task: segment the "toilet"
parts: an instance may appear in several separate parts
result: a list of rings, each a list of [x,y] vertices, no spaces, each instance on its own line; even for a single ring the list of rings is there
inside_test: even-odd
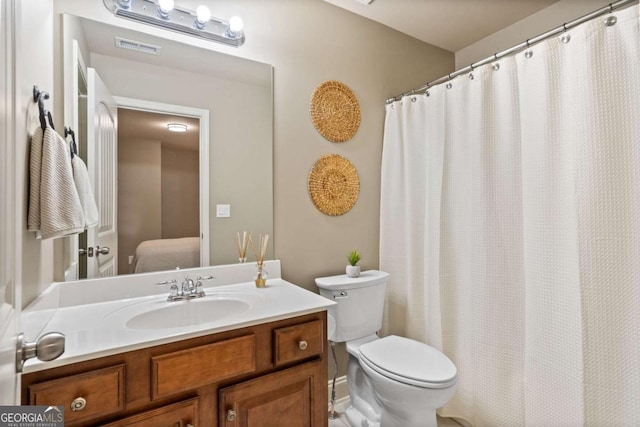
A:
[[[347,420],[354,427],[437,427],[435,409],[447,403],[454,394],[457,382],[457,369],[449,358],[436,349],[424,343],[403,337],[393,335],[381,338],[375,334],[381,329],[386,287],[389,274],[381,271],[372,270],[363,272],[357,279],[342,275],[319,278],[315,280],[321,295],[335,301],[337,305],[330,308],[328,314],[328,340],[335,342],[345,342],[348,354],[347,377],[351,405],[346,411]]]

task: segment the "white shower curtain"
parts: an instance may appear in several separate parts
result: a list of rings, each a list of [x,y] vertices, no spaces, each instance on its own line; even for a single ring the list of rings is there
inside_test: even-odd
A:
[[[380,268],[390,273],[384,333],[405,335],[434,345],[451,358],[459,370],[456,396],[441,411],[441,415],[461,417],[478,426],[640,426],[640,38],[637,5],[614,13],[618,23],[607,27],[603,16],[569,31],[570,41],[552,38],[515,55],[474,70],[471,76],[462,76],[430,90],[429,96],[414,95],[387,106],[382,167]]]

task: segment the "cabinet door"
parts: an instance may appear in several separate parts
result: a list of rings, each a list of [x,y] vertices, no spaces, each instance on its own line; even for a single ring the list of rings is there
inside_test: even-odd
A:
[[[195,398],[173,404],[167,405],[157,409],[144,412],[109,424],[103,425],[103,427],[194,427],[198,426],[198,399]]]
[[[322,373],[320,361],[314,361],[228,387],[220,390],[220,426],[231,427],[318,427],[327,425],[326,393],[322,393],[322,386],[326,390],[326,384],[321,384]]]

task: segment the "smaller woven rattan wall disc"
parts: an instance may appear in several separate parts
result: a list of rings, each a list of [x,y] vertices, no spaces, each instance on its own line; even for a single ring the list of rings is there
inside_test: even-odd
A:
[[[349,87],[340,82],[330,80],[322,83],[315,89],[312,95],[310,103],[310,110],[312,122],[319,133],[328,140],[334,142],[344,142],[352,138],[356,133],[359,127],[361,118],[360,108],[357,99]]]
[[[359,193],[359,178],[356,169],[350,161],[340,155],[330,154],[322,157],[315,163],[309,175],[308,184],[308,188],[311,199],[315,207],[326,215],[336,216],[341,215],[347,212],[353,207],[357,200]]]

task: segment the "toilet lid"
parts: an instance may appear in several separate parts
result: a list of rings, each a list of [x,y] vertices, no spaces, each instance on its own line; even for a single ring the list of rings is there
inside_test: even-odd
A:
[[[440,388],[447,387],[456,381],[457,369],[450,359],[436,349],[426,344],[406,338],[397,336],[389,336],[362,345],[359,350],[360,357],[369,366],[380,374],[399,381],[413,385],[430,388]]]

